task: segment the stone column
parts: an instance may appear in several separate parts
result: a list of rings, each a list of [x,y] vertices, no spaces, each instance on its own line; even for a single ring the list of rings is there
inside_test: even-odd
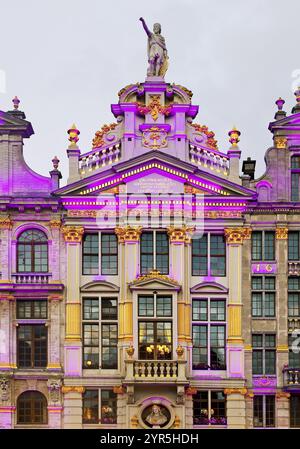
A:
[[[81,330],[81,312],[80,289],[80,278],[81,268],[80,264],[81,258],[81,244],[84,228],[77,226],[64,226],[62,230],[67,247],[67,285],[65,327],[66,331],[65,340],[64,368],[65,372],[65,377],[82,376],[82,353]]]
[[[115,228],[115,232],[118,238],[120,258],[120,288],[119,311],[119,342],[121,354],[121,360],[125,360],[125,355],[124,348],[133,345],[133,306],[131,293],[128,287],[128,283],[135,279],[139,270],[139,243],[142,227],[135,227],[129,226],[121,227],[119,226]],[[122,363],[122,365],[122,371],[124,368]]]
[[[251,237],[251,231],[247,228],[229,228],[224,230],[227,243],[227,250],[228,264],[227,262],[229,292],[227,314],[227,324],[228,328],[227,345],[227,374],[229,378],[235,378],[244,379],[244,351],[242,333],[242,325],[241,321],[242,315],[242,246],[243,240]]]
[[[287,262],[288,258],[288,227],[278,226],[275,233],[276,237],[276,259],[277,263],[276,302],[277,330],[277,387],[283,387],[283,377],[282,370],[284,365],[288,365],[288,334],[287,330],[288,326],[288,302],[287,298],[288,284]]]
[[[47,369],[53,371],[61,370],[61,365],[60,342],[60,330],[61,316],[60,309],[61,305],[60,303],[64,297],[61,295],[55,295],[53,294],[48,296],[48,306],[50,322],[49,328],[48,347],[48,362]]]
[[[64,428],[71,429],[77,429],[82,428],[82,418],[83,406],[82,395],[86,389],[81,386],[62,386],[62,393],[64,394],[64,398],[63,402],[64,406],[63,412],[64,414]]]
[[[223,393],[227,396],[226,403],[227,428],[238,429],[244,429],[246,421],[245,406],[245,396],[247,393],[247,388],[233,388],[231,389],[225,389]]]
[[[14,342],[13,335],[13,307],[15,298],[11,295],[5,294],[0,294],[0,371],[6,371],[12,369],[16,367],[13,356],[13,346]]]
[[[191,310],[190,287],[190,271],[191,273],[189,248],[191,241],[191,236],[194,230],[194,227],[188,227],[184,225],[182,228],[171,226],[167,229],[170,241],[170,258],[171,262],[170,267],[170,276],[180,284],[182,288],[177,301],[177,334],[178,344],[186,349],[187,355],[192,345],[191,332]]]
[[[120,385],[113,387],[113,392],[117,394],[117,427],[120,428],[126,428],[126,419],[127,415],[126,410],[127,406],[126,393],[124,388]]]

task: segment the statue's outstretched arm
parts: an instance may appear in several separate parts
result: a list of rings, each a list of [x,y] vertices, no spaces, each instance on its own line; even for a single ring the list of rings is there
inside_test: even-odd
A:
[[[151,34],[151,33],[145,22],[145,20],[141,17],[139,20],[141,21],[144,29],[147,35],[150,36]]]

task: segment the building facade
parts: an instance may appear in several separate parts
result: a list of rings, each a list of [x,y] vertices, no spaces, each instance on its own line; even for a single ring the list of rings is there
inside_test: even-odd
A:
[[[148,75],[144,83],[132,84],[120,90],[118,102],[110,106],[116,121],[97,130],[90,151],[82,152],[79,145],[79,131],[74,124],[68,131],[69,177],[65,186],[60,187],[59,161],[55,156],[49,178],[36,174],[26,164],[23,157],[23,141],[34,133],[15,97],[13,111],[0,112],[0,408],[0,428],[212,428],[293,427],[300,425],[300,398],[297,394],[299,358],[294,348],[300,315],[299,190],[300,156],[300,92],[291,116],[286,117],[280,99],[274,122],[268,127],[274,136],[274,146],[266,152],[267,173],[259,179],[244,164],[244,175],[240,176],[239,130],[229,131],[229,150],[220,152],[213,131],[195,122],[199,107],[192,104],[192,92],[181,85],[167,83],[163,76]]]

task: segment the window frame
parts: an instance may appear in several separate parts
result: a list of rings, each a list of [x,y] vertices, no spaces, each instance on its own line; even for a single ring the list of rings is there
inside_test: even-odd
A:
[[[276,261],[276,243],[275,232],[276,231],[267,229],[268,230],[256,230],[256,229],[252,231],[251,242],[251,259],[253,262],[264,261],[264,262],[268,261],[272,262]],[[273,241],[273,258],[266,258],[267,247],[266,242],[266,235],[272,235]],[[258,236],[256,235],[261,235],[260,242],[260,252],[259,257],[254,257],[254,236]]]
[[[17,400],[17,415],[16,419],[18,425],[47,425],[49,420],[47,406],[48,406],[47,399],[44,394],[39,391],[33,390],[23,391],[18,397]],[[31,418],[35,417],[36,406],[36,402],[34,402],[34,396],[36,396],[35,400],[37,400],[38,395],[42,406],[42,421],[38,421],[35,419],[31,419],[28,423],[25,419],[25,421],[20,421],[20,401],[22,400],[30,404],[30,414]],[[23,399],[26,395],[31,396],[27,399]]]
[[[82,338],[83,342],[82,349],[82,365],[83,369],[112,370],[119,370],[118,343],[118,336],[119,328],[118,324],[119,312],[119,306],[118,295],[107,294],[100,295],[87,295],[82,296]],[[103,342],[104,326],[116,326],[116,344],[110,345],[104,345]],[[104,353],[103,348],[115,348],[116,354],[115,367],[103,367],[103,355]],[[110,299],[116,301],[116,313],[115,318],[103,318],[103,300],[108,300]],[[98,318],[85,318],[85,301],[90,301],[88,300],[98,301]],[[85,328],[88,326],[93,326],[98,329],[97,344],[85,344]],[[85,355],[90,356],[93,354],[97,354],[96,363],[87,364],[88,361],[92,361],[93,357],[85,361]],[[97,352],[85,352],[85,348],[97,348]]]
[[[272,275],[252,275],[251,278],[251,315],[252,319],[276,319],[276,290],[277,292],[276,285],[276,276]],[[265,312],[268,308],[266,305],[266,298],[268,294],[273,294],[274,297],[273,301],[273,305],[274,315],[269,315]],[[254,315],[254,295],[257,294],[261,296],[261,314]],[[274,289],[266,289],[266,279],[274,279]],[[253,287],[253,280],[256,278],[261,279],[261,288],[259,289]]]
[[[88,231],[84,234],[82,243],[81,258],[82,259],[81,266],[81,271],[83,276],[94,276],[98,275],[107,276],[118,276],[119,270],[119,245],[117,235],[112,231],[102,230],[97,232]],[[110,273],[104,272],[103,264],[102,263],[103,257],[114,257],[116,262],[116,268],[114,272]],[[97,237],[97,252],[85,252],[85,238],[92,235]],[[104,252],[103,237],[106,236],[110,236],[114,237],[115,243],[115,251]],[[88,272],[85,263],[85,257],[97,257],[97,272]],[[110,250],[112,248],[109,246]]]
[[[256,428],[275,428],[276,426],[276,398],[274,394],[266,395],[256,394],[258,395],[254,395],[253,402],[253,427]],[[273,424],[271,425],[267,425],[268,415],[268,406],[267,402],[271,397],[273,401]],[[261,406],[261,410],[259,410],[260,414],[262,418],[263,425],[255,425],[255,409],[258,408],[256,402],[258,402],[258,400],[261,400],[261,405],[259,405],[259,407]]]
[[[31,323],[33,322],[27,323],[23,322],[18,324],[16,336],[17,348],[17,363],[18,369],[46,369],[48,362],[48,340],[49,342],[48,328],[46,327],[46,323],[43,324],[39,322],[37,323]],[[30,343],[31,341],[30,350],[30,366],[25,365],[27,364],[20,363],[21,351],[20,346],[22,341],[25,341],[25,339],[21,339],[19,335],[23,326],[30,330]],[[42,328],[45,332],[44,338],[46,339],[45,344],[45,348],[43,352],[45,355],[45,364],[39,365],[36,366],[36,348],[38,339],[34,332],[38,328]]]
[[[226,413],[227,409],[226,405],[227,399],[225,394],[223,390],[198,390],[197,394],[193,396],[193,426],[195,427],[202,426],[200,427],[207,426],[227,426],[227,415]],[[224,405],[225,417],[219,417],[220,422],[216,422],[215,415],[212,411],[216,409],[211,406],[215,400],[212,399],[212,393],[222,393],[224,397],[224,401],[222,401]],[[197,397],[199,393],[207,393],[207,408],[201,409],[201,402]],[[199,403],[200,410],[207,410],[207,417],[195,416],[195,404]],[[194,421],[199,419],[198,423]],[[220,399],[216,401],[221,402]],[[203,422],[200,421],[203,420]]]
[[[277,375],[277,352],[276,348],[277,342],[277,337],[276,333],[272,332],[253,332],[252,335],[252,376],[260,376],[264,375],[275,376]],[[266,372],[266,353],[270,353],[270,352],[274,353],[275,357],[274,358],[274,372]],[[259,353],[261,354],[262,366],[262,372],[258,373],[254,373],[254,355]],[[253,337],[256,336],[262,336],[262,346],[254,346]],[[275,337],[274,342],[274,346],[270,347],[266,345],[266,336],[271,336]]]
[[[159,256],[167,256],[167,270],[159,270],[161,274],[168,275],[170,271],[170,244],[168,235],[166,230],[162,229],[154,229],[150,230],[145,228],[142,233],[140,238],[139,251],[140,275],[144,275],[148,274],[151,270],[155,270],[158,269],[158,265],[157,258]],[[157,236],[159,234],[164,234],[166,238],[167,244],[167,252],[158,252],[157,249],[158,245]],[[152,251],[144,251],[142,246],[143,236],[148,235],[152,235]],[[147,267],[147,270],[143,270],[142,256],[152,256],[153,263],[153,267]]]
[[[225,237],[223,233],[211,232],[207,232],[202,235],[202,237],[198,239],[192,239],[191,252],[191,266],[192,276],[207,276],[222,277],[226,277],[227,273],[227,246]],[[224,254],[212,254],[212,247],[211,242],[213,237],[222,237],[224,246]],[[221,274],[213,272],[212,268],[212,264],[211,262],[213,258],[217,258],[224,259],[224,272]],[[195,250],[194,246],[196,241],[202,240],[204,238],[206,241],[206,255],[202,254],[195,254]],[[206,259],[205,264],[206,262],[206,270],[202,272],[199,270],[197,271],[194,267],[194,261],[201,258]],[[200,246],[199,253],[202,251]]]
[[[204,297],[192,297],[192,301],[191,314],[193,347],[191,360],[192,362],[192,371],[225,371],[227,368],[226,352],[227,344],[226,346],[228,328],[227,330],[227,297],[217,297],[214,295],[209,295]],[[218,346],[216,347],[211,345],[212,336],[211,329],[214,327],[222,327],[224,330],[224,346]],[[199,348],[201,349],[206,348],[206,354],[207,362],[203,367],[197,368],[195,367],[193,359],[194,348]],[[212,348],[223,349],[224,351],[224,364],[219,368],[212,367]],[[206,328],[206,346],[203,345],[195,346],[194,341],[194,328],[201,327]],[[211,316],[212,310],[211,305],[213,302],[224,303],[224,319],[212,319]],[[202,302],[206,301],[206,319],[202,319],[198,320],[194,318],[194,304],[202,301]]]
[[[82,413],[82,421],[83,425],[110,425],[114,426],[117,425],[117,413],[118,409],[117,404],[117,394],[113,392],[113,389],[109,388],[96,388],[90,387],[92,388],[87,388],[83,394]],[[85,409],[85,402],[86,398],[84,397],[87,392],[96,392],[97,396],[97,417],[94,421],[90,420],[91,421],[86,421],[84,417]],[[105,421],[102,415],[103,403],[104,402],[103,397],[103,392],[107,392],[107,391],[114,394],[116,397],[112,398],[115,402],[115,406],[114,415],[110,420],[114,422],[109,422]]]

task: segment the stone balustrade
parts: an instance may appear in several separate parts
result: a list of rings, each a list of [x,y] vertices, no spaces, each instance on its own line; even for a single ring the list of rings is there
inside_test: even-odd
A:
[[[296,261],[294,262],[288,262],[288,275],[292,275],[299,276],[300,274],[300,261]]]
[[[15,273],[13,274],[12,275],[12,281],[17,284],[48,284],[51,277],[51,273]]]
[[[120,158],[120,143],[110,147],[103,148],[81,157],[79,160],[79,169],[81,174],[84,174],[112,164],[118,162]]]
[[[298,387],[299,389],[300,381],[300,368],[290,368],[286,367],[288,368],[284,368],[283,373],[284,386],[287,387],[299,386]]]
[[[189,151],[190,158],[190,162],[203,167],[208,168],[213,171],[224,174],[224,175],[228,175],[229,171],[229,160],[228,156],[222,153],[212,150],[208,150],[203,148],[190,145],[190,153]]]
[[[176,361],[172,360],[126,360],[126,381],[139,382],[137,381],[156,382],[169,382],[186,381],[185,370],[186,361],[180,360]]]
[[[300,329],[300,318],[288,318],[288,332],[291,332],[297,329]]]

